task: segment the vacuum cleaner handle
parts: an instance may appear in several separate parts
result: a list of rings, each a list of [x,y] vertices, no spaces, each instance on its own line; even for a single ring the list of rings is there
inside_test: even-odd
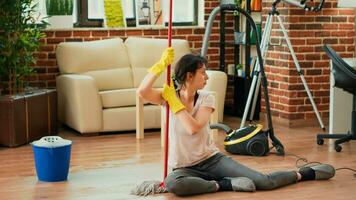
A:
[[[228,126],[224,124],[218,123],[216,124],[210,124],[210,128],[213,129],[217,129],[222,130],[227,134],[229,134],[234,130],[232,129]]]
[[[277,154],[277,155],[282,156],[286,155],[285,154],[284,147],[280,141],[276,138],[274,134],[273,129],[268,129],[267,131],[266,129],[266,134],[269,135],[269,136],[272,141],[272,146],[275,147]]]

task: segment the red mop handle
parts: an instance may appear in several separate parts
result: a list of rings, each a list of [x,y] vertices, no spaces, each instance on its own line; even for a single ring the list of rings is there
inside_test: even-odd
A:
[[[169,105],[167,101],[166,103],[165,130],[164,150],[164,180],[167,176],[168,160],[168,151],[169,137],[168,139],[169,133]],[[172,33],[172,4],[173,4],[172,0],[170,0],[169,7],[169,13],[168,32],[168,47],[171,47]],[[171,65],[168,65],[167,70],[167,85],[170,86],[171,69]]]

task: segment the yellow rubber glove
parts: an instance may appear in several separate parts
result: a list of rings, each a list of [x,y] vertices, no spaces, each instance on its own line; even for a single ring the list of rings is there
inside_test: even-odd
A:
[[[185,107],[177,96],[176,93],[173,83],[172,79],[171,78],[171,83],[169,87],[166,83],[163,86],[162,96],[168,103],[170,107],[170,108],[174,114],[184,109],[185,109]]]
[[[167,66],[171,64],[173,64],[172,63],[174,59],[174,51],[172,47],[170,47],[166,49],[162,54],[160,61],[158,62],[150,68],[147,70],[152,73],[153,73],[157,76],[160,76],[161,73],[166,70]]]

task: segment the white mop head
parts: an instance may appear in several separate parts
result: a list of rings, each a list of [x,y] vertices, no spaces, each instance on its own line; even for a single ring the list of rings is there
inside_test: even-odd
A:
[[[146,196],[151,194],[155,194],[168,192],[165,187],[161,186],[161,182],[159,181],[145,181],[140,184],[138,184],[133,190],[132,188],[131,194],[137,195],[140,196]]]

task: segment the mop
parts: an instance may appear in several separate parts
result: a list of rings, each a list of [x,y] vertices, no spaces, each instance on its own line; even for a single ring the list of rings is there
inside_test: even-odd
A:
[[[169,121],[169,105],[167,101],[166,106],[165,126],[165,130],[164,151],[164,176],[163,181],[154,181],[156,180],[149,181],[145,181],[135,187],[131,192],[131,194],[142,196],[146,196],[150,194],[155,194],[168,192],[165,187],[164,183],[164,179],[167,177],[168,165],[168,149]],[[173,4],[172,0],[170,0],[169,5],[169,13],[168,34],[168,47],[171,47],[172,33],[172,4]],[[171,65],[168,65],[167,70],[167,84],[169,87],[171,83],[170,79],[171,73]]]

